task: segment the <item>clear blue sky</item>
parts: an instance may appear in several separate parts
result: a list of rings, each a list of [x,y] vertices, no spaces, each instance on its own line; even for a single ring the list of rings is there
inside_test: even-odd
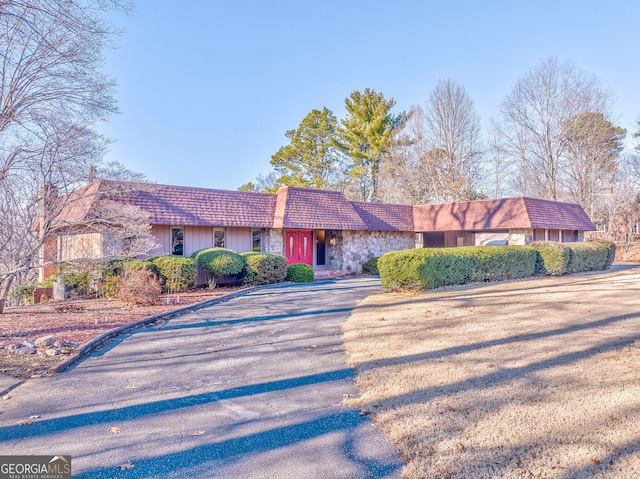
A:
[[[269,159],[286,142],[284,131],[295,128],[311,109],[330,108],[338,118],[344,117],[344,100],[351,92],[369,87],[396,99],[398,112],[424,101],[439,79],[450,78],[466,87],[485,126],[515,82],[541,59],[551,55],[574,61],[578,68],[597,75],[617,100],[614,108],[619,124],[631,131],[640,113],[640,1],[622,0],[616,2],[547,0],[532,2],[516,1],[324,1],[194,1],[136,0],[134,16],[113,15],[114,21],[126,31],[116,42],[120,47],[108,53],[106,68],[118,83],[117,98],[121,112],[100,130],[115,141],[107,156],[159,183],[233,189],[270,171]]]

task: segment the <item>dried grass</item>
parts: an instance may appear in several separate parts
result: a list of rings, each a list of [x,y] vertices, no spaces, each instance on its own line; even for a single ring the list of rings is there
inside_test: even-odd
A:
[[[408,463],[403,472],[405,478],[523,478],[640,477],[640,318],[640,272],[631,270],[617,273],[523,281],[437,293],[409,294],[385,294],[371,297],[361,304],[344,326],[345,343],[350,360],[357,369],[361,396],[348,402],[372,413],[376,423],[398,447]]]

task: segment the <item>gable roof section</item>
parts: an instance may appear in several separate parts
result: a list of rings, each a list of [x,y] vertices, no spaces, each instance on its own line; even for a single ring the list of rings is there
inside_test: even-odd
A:
[[[124,194],[123,201],[137,206],[148,213],[151,224],[166,225],[252,227],[266,228],[272,225],[275,207],[275,197],[269,194],[176,186],[151,184],[139,189]]]
[[[531,226],[533,228],[560,229],[590,231],[596,229],[586,213],[579,204],[575,204],[558,202],[534,198],[530,198],[524,197],[523,199]]]
[[[415,231],[414,224],[413,206],[405,205],[378,203],[369,203],[352,201],[351,203],[354,209],[362,219],[366,225],[366,229],[374,231]]]
[[[103,181],[97,181],[99,182],[89,183],[83,187],[64,195],[58,197],[60,212],[56,217],[54,227],[66,227],[76,225],[87,220],[89,214],[93,209],[100,194],[100,190],[103,186]]]
[[[463,231],[486,230],[526,229],[538,228],[574,230],[596,230],[584,211],[579,205],[524,197],[473,201],[431,205],[414,206],[414,222],[416,231]]]
[[[358,214],[349,200],[340,191],[318,190],[294,187],[282,187],[276,192],[277,204],[273,224],[273,228],[315,229],[364,230],[368,229],[366,224]]]

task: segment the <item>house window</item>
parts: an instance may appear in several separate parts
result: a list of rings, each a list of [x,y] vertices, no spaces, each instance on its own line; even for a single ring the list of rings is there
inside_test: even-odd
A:
[[[220,247],[224,248],[225,246],[225,230],[223,229],[215,229],[214,234],[214,247]]]
[[[252,235],[252,251],[255,252],[261,252],[262,250],[262,231],[259,229],[252,229],[251,233]]]
[[[171,254],[181,256],[184,254],[184,228],[180,227],[171,228]]]

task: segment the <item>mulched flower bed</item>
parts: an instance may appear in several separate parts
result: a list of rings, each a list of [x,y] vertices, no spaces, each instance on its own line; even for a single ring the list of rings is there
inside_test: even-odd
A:
[[[8,351],[5,347],[22,343],[26,340],[34,341],[45,336],[53,335],[57,341],[80,345],[109,330],[153,315],[217,297],[237,290],[240,288],[217,288],[213,290],[207,289],[173,295],[163,295],[157,305],[140,307],[128,305],[116,300],[94,299],[57,302],[52,301],[30,306],[5,308],[5,312],[0,315],[0,368],[0,374],[5,374],[22,379],[39,376],[49,368],[67,359],[69,355],[59,355],[49,358],[40,351],[36,354],[17,355]]]

